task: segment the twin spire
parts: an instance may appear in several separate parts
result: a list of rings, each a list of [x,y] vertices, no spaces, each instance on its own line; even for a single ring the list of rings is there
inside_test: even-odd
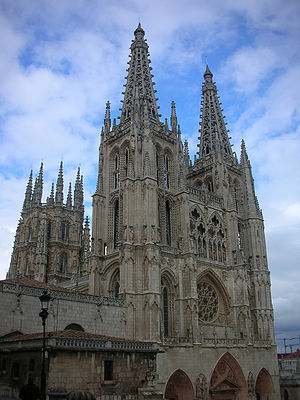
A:
[[[23,212],[33,207],[42,205],[43,185],[43,162],[41,164],[38,177],[36,178],[33,190],[32,189],[33,174],[32,170],[31,170],[26,190],[25,195],[23,206]],[[75,208],[73,209],[83,210],[83,176],[80,175],[80,168],[78,168],[74,192],[74,204],[72,207],[72,186],[70,182],[68,191],[67,200],[65,206],[70,209]],[[54,183],[52,183],[50,195],[47,199],[47,205],[52,206],[64,206],[64,196],[63,192],[64,188],[63,171],[63,164],[61,161],[57,179],[55,195],[54,194]]]
[[[120,122],[123,123],[137,116],[142,120],[146,118],[152,122],[156,122],[160,124],[158,111],[159,107],[156,102],[158,100],[155,96],[156,90],[154,90],[155,82],[152,81],[153,76],[151,70],[149,55],[149,47],[145,38],[145,33],[140,23],[134,33],[134,38],[129,49],[131,50],[128,72],[126,79],[123,104],[121,111]],[[217,95],[217,89],[212,79],[213,75],[207,64],[204,76],[204,82],[202,86],[202,100],[201,117],[202,119],[200,131],[199,155],[200,160],[213,154],[218,158],[232,160],[234,156],[231,147],[230,140],[222,112],[221,104]],[[110,105],[109,100],[106,104],[106,109],[104,121],[104,132],[108,133],[111,128]],[[171,109],[171,128],[172,132],[177,132],[177,120],[175,104],[172,100]],[[167,120],[164,125],[166,131],[169,131]],[[114,119],[113,129],[116,125]]]
[[[213,75],[207,64],[204,76],[204,82],[202,86],[201,119],[203,120],[200,122],[201,128],[199,130],[200,134],[199,154],[199,159],[202,159],[213,154],[217,157],[225,158],[227,157],[231,158],[233,155],[226,125],[222,111],[221,104],[217,95],[217,89],[214,82],[212,80]]]
[[[158,106],[157,106],[154,87],[155,84],[152,80],[153,76],[151,72],[152,68],[150,65],[151,61],[149,58],[148,45],[144,37],[145,33],[141,26],[140,22],[134,33],[134,40],[133,40],[130,48],[131,50],[128,72],[126,79],[124,97],[120,120],[122,122],[129,118],[133,115],[137,114],[153,120],[159,122]]]

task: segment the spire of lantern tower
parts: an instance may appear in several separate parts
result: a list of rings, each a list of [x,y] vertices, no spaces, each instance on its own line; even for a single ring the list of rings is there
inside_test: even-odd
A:
[[[203,97],[201,111],[202,112],[201,117],[202,119],[200,132],[199,157],[200,159],[214,154],[218,157],[224,158],[225,157],[233,157],[231,146],[228,135],[225,121],[222,113],[221,104],[217,95],[217,89],[214,82],[212,80],[213,75],[207,64],[204,76],[204,82],[202,86],[202,93]]]
[[[74,193],[74,208],[77,209],[82,209],[83,207],[83,178],[84,177],[80,176],[80,167],[78,167],[77,175],[75,184]]]
[[[106,109],[104,122],[105,132],[109,132],[111,127],[110,109],[110,103],[108,100],[106,103]]]
[[[36,205],[40,205],[41,204],[43,189],[43,163],[41,163],[39,174],[35,181],[34,190],[33,189],[32,200],[32,204]]]
[[[47,199],[47,205],[52,206],[54,205],[54,183],[52,182],[50,195]]]
[[[170,118],[172,130],[174,132],[176,132],[177,126],[177,119],[176,112],[175,103],[176,102],[172,101],[171,106],[171,120]]]
[[[155,84],[152,80],[153,76],[151,72],[150,62],[148,50],[148,45],[144,37],[145,33],[141,26],[140,22],[134,33],[134,39],[131,45],[131,52],[127,77],[126,76],[127,83],[124,85],[125,87],[124,97],[120,120],[122,122],[131,117],[136,113],[138,113],[142,116],[147,116],[154,121],[159,122],[158,107],[156,103],[155,92],[153,85]]]
[[[31,206],[32,194],[32,170],[31,170],[27,186],[26,190],[25,197],[23,205],[23,211]]]
[[[56,187],[55,204],[58,205],[62,205],[63,203],[63,162],[61,161],[58,175]]]
[[[72,208],[72,190],[71,181],[69,184],[69,188],[67,198],[66,205],[68,208]]]

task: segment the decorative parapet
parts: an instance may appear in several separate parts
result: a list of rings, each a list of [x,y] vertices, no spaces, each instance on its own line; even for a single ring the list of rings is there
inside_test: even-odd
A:
[[[202,188],[196,187],[198,186],[187,185],[187,189],[191,198],[195,200],[203,202],[203,203],[208,204],[215,206],[217,205],[222,207],[223,205],[223,197],[218,195],[215,193],[210,193],[201,189]]]
[[[244,347],[248,346],[263,347],[271,347],[272,343],[271,340],[260,340],[250,341],[246,339],[234,338],[226,338],[206,337],[198,340],[194,338],[186,337],[169,337],[164,339],[163,345],[168,345],[174,346],[179,345],[186,345],[190,344],[190,345],[194,344],[201,345],[205,347],[217,346],[220,347]]]
[[[99,304],[104,305],[112,305],[120,307],[124,305],[124,298],[121,297],[117,298],[91,295],[87,294],[78,293],[66,290],[53,289],[49,288],[48,291],[52,299],[66,300],[87,303]],[[0,282],[0,292],[11,293],[20,295],[24,295],[36,297],[40,297],[44,289],[48,287],[39,288],[31,286],[26,286],[18,283],[14,284],[15,283]]]

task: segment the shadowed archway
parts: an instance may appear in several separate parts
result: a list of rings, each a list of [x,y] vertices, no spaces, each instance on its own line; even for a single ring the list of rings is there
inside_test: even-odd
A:
[[[171,376],[168,381],[166,385],[165,394],[164,398],[170,400],[194,400],[194,392],[192,384],[186,373],[179,369],[178,368]]]
[[[271,376],[265,368],[262,368],[257,377],[255,388],[256,398],[258,400],[274,400],[274,388]]]
[[[227,352],[221,357],[216,366],[212,374],[209,392],[210,396],[210,400],[247,400],[247,386],[245,378],[241,369],[238,363],[234,357]]]

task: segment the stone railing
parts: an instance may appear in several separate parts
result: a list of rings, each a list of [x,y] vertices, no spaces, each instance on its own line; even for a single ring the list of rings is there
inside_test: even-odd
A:
[[[47,340],[50,347],[54,347],[78,349],[99,349],[112,350],[135,351],[156,351],[153,343],[147,342],[120,341],[104,340],[91,339],[87,340],[88,339],[61,338],[51,338]]]
[[[270,347],[272,343],[271,340],[265,339],[267,340],[255,340],[253,341],[249,339],[245,338],[223,338],[211,337],[197,338],[199,339],[188,337],[168,337],[163,339],[163,345],[172,345],[193,344],[197,344],[205,346],[223,346],[227,347],[236,346],[238,347],[243,346],[249,346],[266,347]]]
[[[75,292],[67,291],[56,289],[54,290],[50,288],[48,291],[52,299],[68,300],[87,303],[91,303],[105,305],[124,306],[124,298],[120,297],[118,298],[101,296],[97,296]],[[15,283],[17,284],[12,283],[0,282],[0,292],[12,293],[17,294],[39,297],[42,293],[45,288],[38,288],[31,286],[25,286],[21,284]]]
[[[203,190],[199,187],[190,185],[187,185],[187,189],[190,195],[190,197],[194,199],[199,201],[199,200],[206,204],[208,204],[222,206],[223,202],[223,197],[218,195],[215,193],[211,193]]]

